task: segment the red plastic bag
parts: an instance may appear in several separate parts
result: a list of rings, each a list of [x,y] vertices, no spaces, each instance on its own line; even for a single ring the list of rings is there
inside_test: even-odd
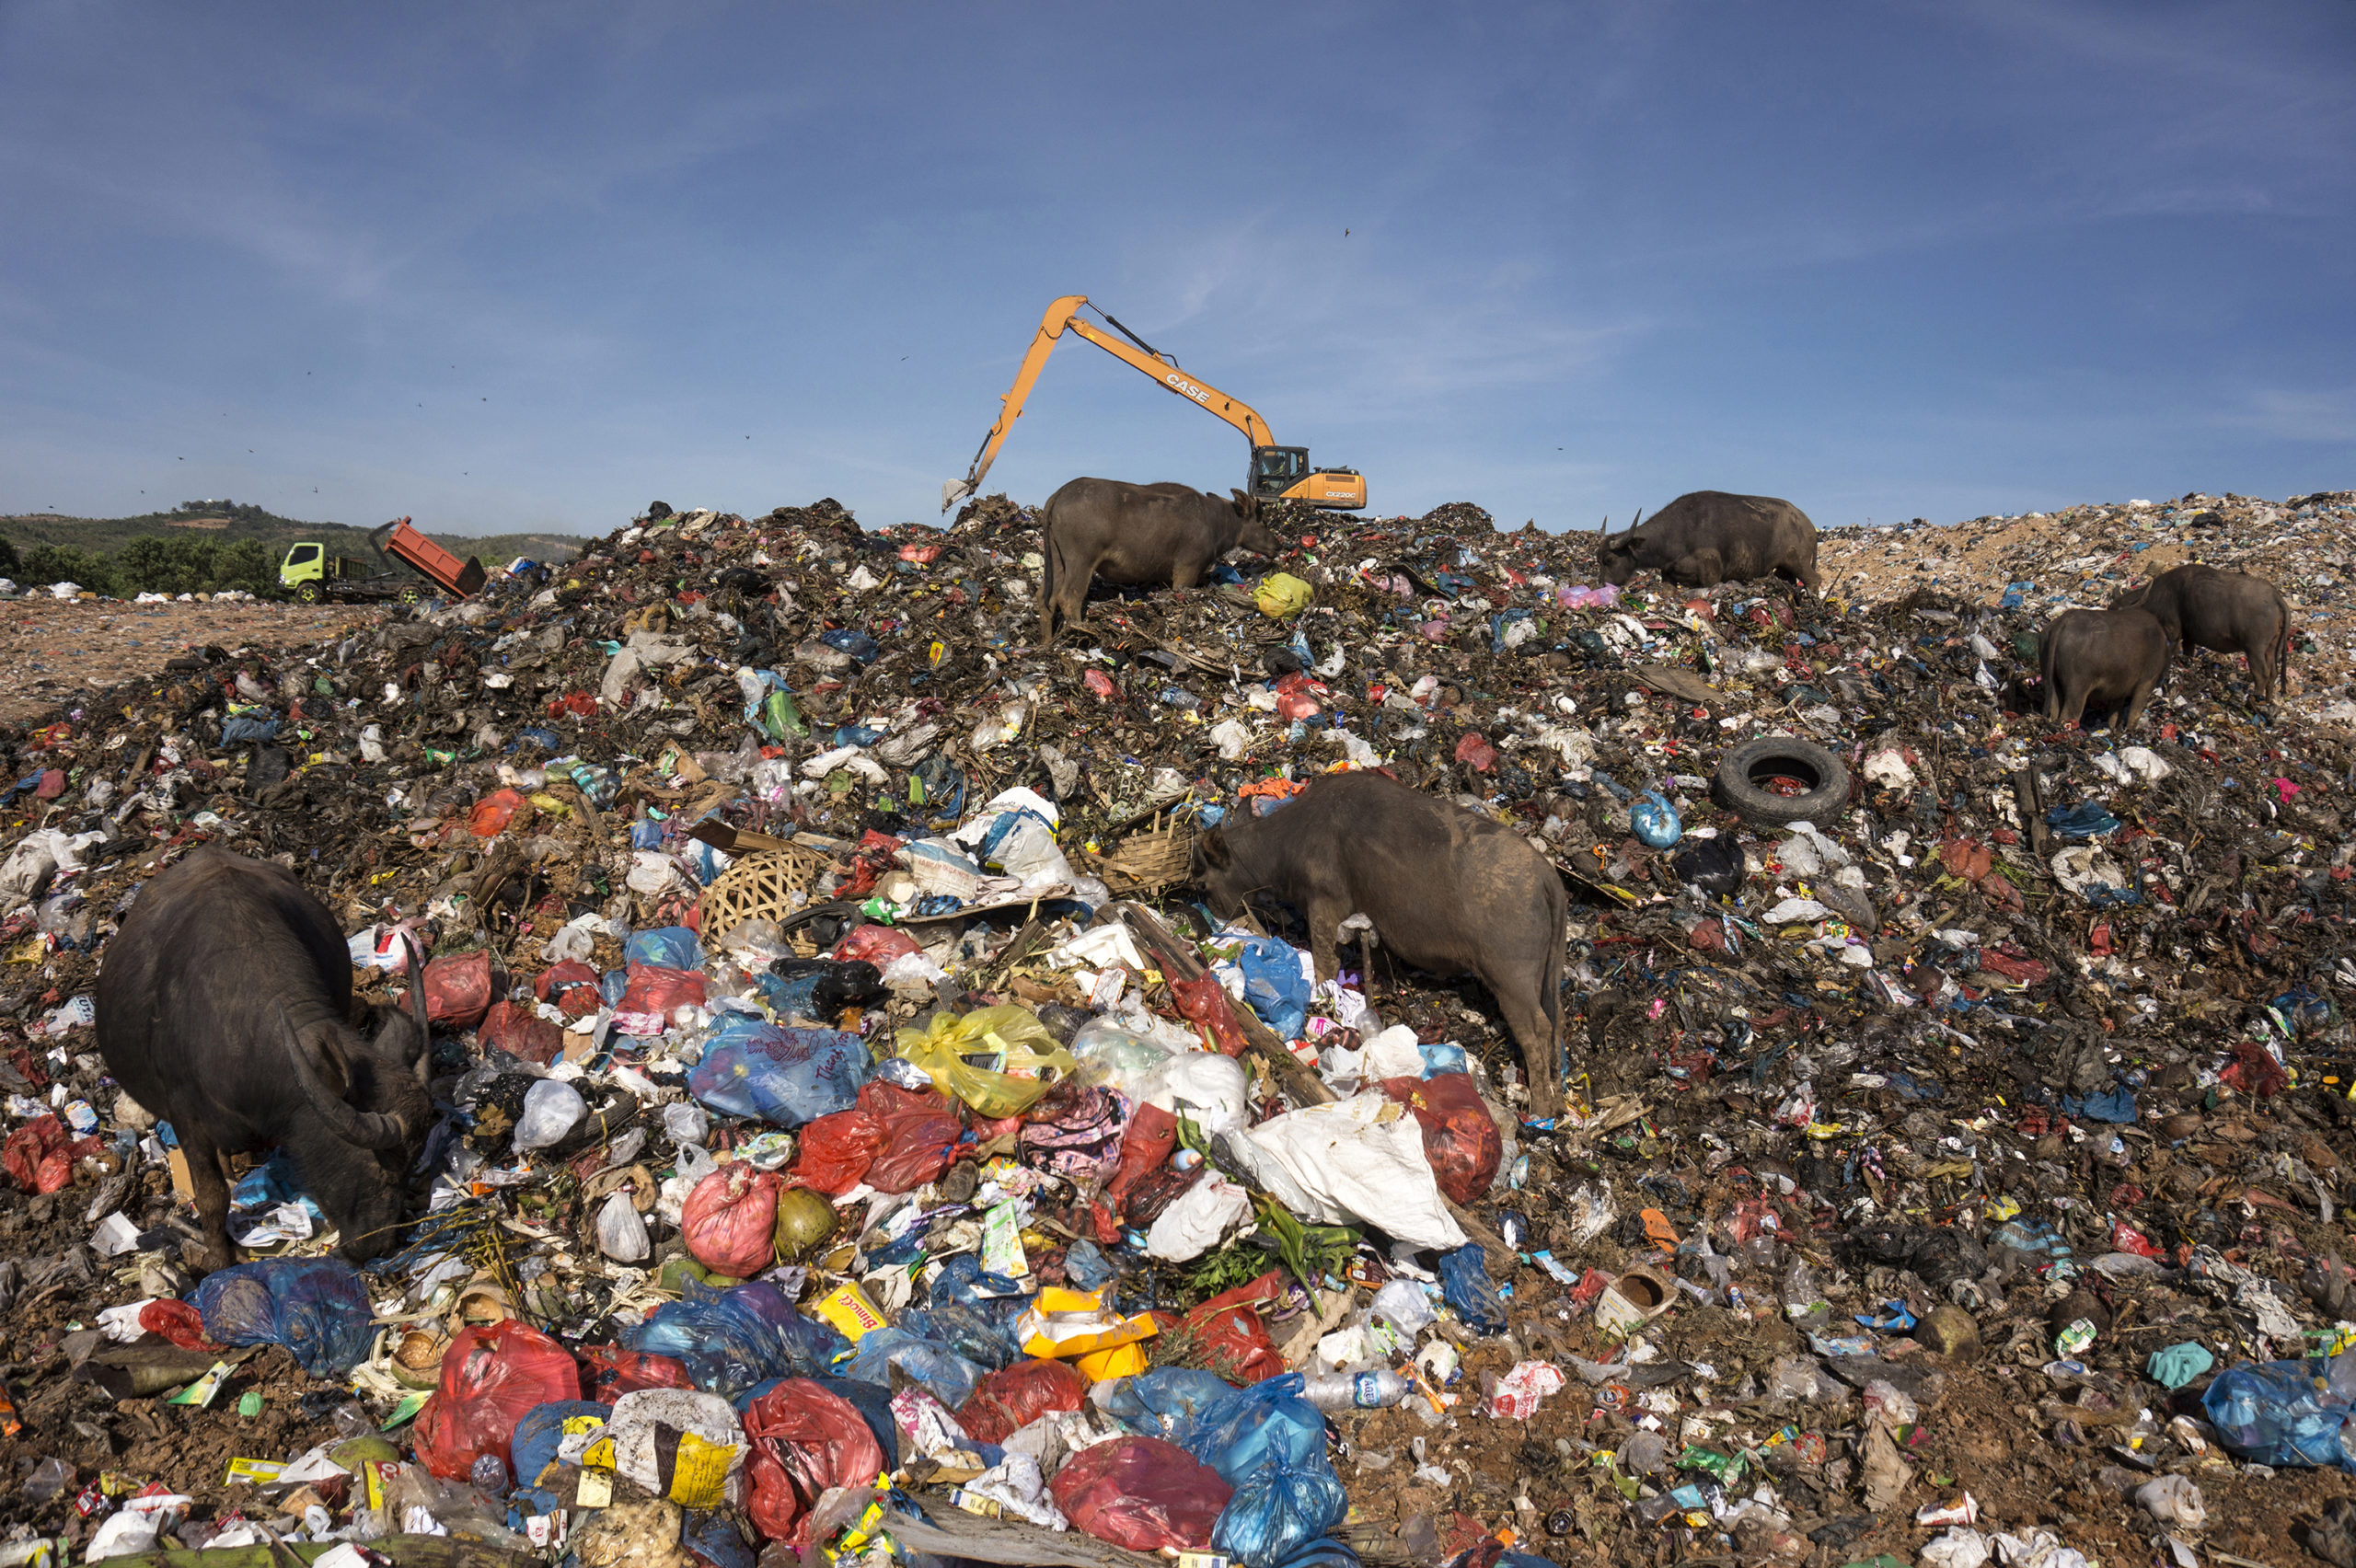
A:
[[[1208,1031],[1215,1049],[1230,1057],[1241,1057],[1247,1046],[1230,997],[1216,976],[1207,973],[1191,981],[1171,981],[1168,987],[1183,1017]]]
[[[1502,1155],[1501,1135],[1468,1073],[1441,1073],[1428,1079],[1403,1077],[1381,1080],[1380,1089],[1388,1098],[1409,1108],[1420,1125],[1425,1151],[1443,1193],[1459,1205],[1471,1205],[1487,1192],[1496,1176]]]
[[[830,956],[838,961],[863,961],[874,963],[880,969],[889,964],[896,957],[922,951],[920,945],[905,931],[871,924],[860,926],[841,939]]]
[[[179,1348],[190,1350],[211,1350],[216,1348],[204,1335],[202,1315],[198,1309],[187,1301],[168,1299],[148,1301],[141,1309],[138,1320],[142,1330],[159,1334]]]
[[[1219,1474],[1172,1442],[1135,1435],[1095,1445],[1074,1456],[1054,1478],[1050,1493],[1074,1527],[1097,1539],[1142,1553],[1207,1549],[1218,1520],[1233,1491]]]
[[[668,1019],[675,1009],[683,1006],[702,1006],[706,999],[704,978],[699,972],[675,969],[653,965],[631,965],[628,971],[628,986],[616,1011],[623,1013],[652,1013]]]
[[[2263,1099],[2270,1098],[2289,1086],[2290,1079],[2285,1070],[2263,1044],[2245,1039],[2235,1043],[2232,1048],[2233,1060],[2219,1073],[2220,1079],[2233,1089]]]
[[[479,801],[469,813],[469,829],[476,836],[489,838],[506,831],[517,814],[526,804],[525,798],[514,789],[503,788]]]
[[[516,1058],[543,1066],[552,1064],[562,1050],[563,1032],[527,1008],[502,999],[491,1008],[480,1026],[478,1038],[483,1046],[499,1048]]]
[[[37,1185],[40,1167],[50,1155],[64,1146],[68,1140],[63,1122],[54,1114],[42,1114],[9,1134],[0,1151],[0,1165],[27,1193],[43,1190]]]
[[[756,1398],[745,1413],[744,1427],[751,1445],[745,1470],[751,1484],[750,1516],[763,1536],[800,1549],[807,1545],[807,1512],[830,1486],[868,1486],[887,1468],[875,1437],[858,1410],[838,1395],[810,1379],[790,1378]]]
[[[735,1163],[707,1175],[689,1193],[682,1209],[681,1233],[691,1254],[708,1269],[738,1279],[759,1273],[773,1261],[778,1196],[783,1183],[779,1175]]]
[[[1467,732],[1460,741],[1453,752],[1454,760],[1468,766],[1475,772],[1486,772],[1496,765],[1498,755],[1495,747],[1477,732]]]
[[[1030,1358],[985,1376],[967,1402],[955,1413],[967,1435],[983,1443],[999,1444],[1017,1430],[1045,1412],[1080,1411],[1087,1397],[1091,1379],[1066,1361]]]
[[[1184,1315],[1184,1325],[1195,1334],[1206,1365],[1230,1381],[1245,1386],[1282,1374],[1288,1369],[1255,1306],[1278,1301],[1285,1290],[1286,1271],[1279,1267],[1267,1272],[1251,1283],[1215,1296]]]
[[[880,1134],[880,1147],[863,1179],[879,1193],[892,1195],[910,1192],[938,1179],[951,1165],[964,1129],[953,1100],[938,1090],[910,1090],[880,1078],[863,1084],[859,1092],[859,1112],[873,1113]]]
[[[860,1089],[860,1105],[818,1117],[803,1126],[792,1174],[803,1184],[830,1196],[837,1196],[860,1184],[883,1144],[883,1132],[877,1118],[863,1102],[870,1084]]]
[[[500,987],[496,983],[493,955],[486,949],[433,959],[424,965],[423,974],[428,1015],[430,1021],[461,1031],[475,1027],[482,1020]]]
[[[1176,1119],[1172,1113],[1150,1103],[1139,1103],[1124,1136],[1117,1170],[1104,1191],[1117,1210],[1123,1206],[1136,1183],[1162,1168],[1176,1147]]]
[[[454,1336],[443,1361],[438,1387],[419,1412],[413,1434],[415,1456],[433,1475],[448,1480],[465,1480],[478,1458],[490,1453],[512,1466],[510,1441],[516,1424],[539,1403],[581,1399],[578,1370],[572,1354],[555,1341],[517,1320],[504,1320],[490,1325],[468,1328]]]
[[[554,1003],[568,1018],[578,1018],[594,1014],[601,1005],[598,973],[589,965],[576,961],[561,961],[534,981],[534,994],[539,1001]]]
[[[629,1350],[611,1345],[582,1346],[576,1354],[590,1374],[592,1390],[587,1397],[594,1402],[610,1404],[627,1392],[665,1388],[693,1390],[693,1380],[685,1365],[673,1357]]]

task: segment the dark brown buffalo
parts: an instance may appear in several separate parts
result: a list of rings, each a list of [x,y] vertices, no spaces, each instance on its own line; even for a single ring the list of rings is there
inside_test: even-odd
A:
[[[1258,520],[1258,500],[1233,490],[1231,502],[1170,482],[1145,486],[1083,477],[1066,483],[1050,497],[1045,507],[1041,643],[1052,642],[1058,624],[1079,622],[1092,576],[1125,585],[1169,581],[1175,589],[1194,587],[1229,549],[1240,547],[1271,558],[1282,553],[1283,542]]]
[[[1616,536],[1601,536],[1600,571],[1605,582],[1624,585],[1640,568],[1656,571],[1671,582],[1700,589],[1777,574],[1814,591],[1819,587],[1816,531],[1810,520],[1789,502],[1773,498],[1701,491],[1680,496],[1651,518]]]
[[[403,1182],[435,1117],[425,1086],[430,1054],[422,978],[412,951],[409,991],[412,1010],[374,1008],[369,1034],[351,1028],[352,966],[344,936],[329,911],[283,868],[206,847],[149,881],[106,950],[96,994],[98,1043],[110,1073],[143,1108],[170,1124],[186,1156],[205,1243],[204,1269],[228,1265],[226,1155],[283,1147],[298,1165],[306,1189],[341,1234],[340,1254],[355,1263],[391,1251],[403,1211]]]
[[[2278,693],[2288,663],[2291,621],[2288,602],[2272,582],[2256,575],[2221,571],[2202,564],[2185,564],[2166,571],[2143,587],[2122,594],[2112,601],[2112,607],[2140,607],[2153,613],[2172,642],[2246,656],[2258,701],[2269,701]]]
[[[2124,713],[2112,721],[2117,728],[2132,728],[2140,720],[2167,666],[2174,645],[2155,617],[2142,608],[2065,611],[2048,624],[2041,638],[2040,655],[2045,717],[2072,726],[2079,723],[2090,701],[2099,706],[2124,704]]]
[[[1489,987],[1522,1052],[1535,1115],[1553,1115],[1560,1103],[1560,995],[1568,903],[1559,873],[1521,837],[1497,823],[1412,790],[1379,772],[1360,771],[1321,777],[1271,815],[1233,820],[1197,840],[1193,872],[1217,912],[1231,917],[1254,893],[1292,905],[1304,916],[1318,979],[1334,978],[1340,926],[1355,913],[1371,921],[1379,943],[1406,963],[1438,974],[1474,974]]]

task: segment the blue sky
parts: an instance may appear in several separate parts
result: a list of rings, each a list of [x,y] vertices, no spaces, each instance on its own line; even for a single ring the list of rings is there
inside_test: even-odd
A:
[[[2356,482],[2356,9],[2316,4],[1943,0],[1937,4],[937,6],[187,6],[0,0],[0,508],[112,515],[206,496],[365,525],[402,513],[449,534],[551,527],[602,534],[655,498],[751,513],[833,494],[872,525],[936,518],[940,482],[963,474],[1047,301],[1085,293],[1322,462],[1359,467],[1380,515],[1476,500],[1507,524],[1588,527],[1703,487],[1784,495],[1825,525],[2223,490],[2273,496]],[[1084,343],[1067,338],[987,485],[1034,502],[1074,474],[1240,484],[1243,438]]]

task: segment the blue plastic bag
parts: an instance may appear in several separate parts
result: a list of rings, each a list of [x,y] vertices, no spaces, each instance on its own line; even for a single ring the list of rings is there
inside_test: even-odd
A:
[[[1657,790],[1647,790],[1631,808],[1631,824],[1635,836],[1646,845],[1655,849],[1673,847],[1681,836],[1681,823],[1673,806]]]
[[[268,742],[274,738],[283,721],[276,719],[263,719],[248,716],[237,716],[225,720],[222,739],[225,746],[254,742]]]
[[[717,1291],[690,1280],[681,1299],[664,1304],[640,1325],[622,1332],[624,1348],[674,1357],[684,1364],[698,1389],[731,1398],[765,1379],[796,1377],[814,1378],[829,1374],[837,1356],[849,1354],[850,1343],[830,1326],[799,1312],[774,1285],[759,1280]]]
[[[1323,1452],[1321,1429],[1319,1449],[1311,1460],[1295,1464],[1276,1457],[1240,1480],[1214,1530],[1213,1546],[1247,1568],[1279,1568],[1341,1523],[1348,1512],[1348,1496]]]
[[[2331,1362],[2317,1360],[2244,1364],[2218,1375],[2202,1396],[2203,1411],[2228,1450],[2244,1460],[2279,1468],[2335,1467],[2356,1474],[2356,1457],[2342,1444],[2342,1424],[2356,1418],[2356,1402],[2332,1397],[2327,1386]]]
[[[557,1401],[535,1406],[518,1422],[511,1440],[513,1469],[521,1495],[539,1514],[572,1505],[572,1487],[541,1489],[536,1484],[547,1466],[554,1460],[563,1438],[563,1422],[578,1416],[593,1416],[601,1421],[610,1418],[611,1405],[583,1401]]]
[[[819,640],[831,648],[848,654],[863,664],[876,658],[882,650],[875,640],[866,633],[849,628],[837,628],[822,633]]]
[[[2082,841],[2116,831],[2122,824],[2096,801],[2085,801],[2074,807],[2054,806],[2048,811],[2047,821],[2054,837],[2065,841]]]
[[[1236,1392],[1235,1387],[1209,1371],[1198,1368],[1160,1367],[1116,1381],[1104,1404],[1106,1412],[1142,1433],[1180,1443],[1203,1412]]]
[[[638,931],[625,943],[625,967],[652,966],[693,972],[702,970],[705,955],[695,932],[684,927],[665,927]]]
[[[860,1087],[873,1071],[873,1059],[857,1034],[820,1028],[781,1028],[737,1014],[727,1020],[687,1080],[690,1091],[700,1102],[725,1114],[757,1118],[790,1128],[854,1105]]]
[[[629,840],[632,850],[655,850],[661,848],[664,834],[664,824],[651,819],[641,819],[632,823],[629,829]]]
[[[1361,1560],[1350,1547],[1339,1539],[1329,1536],[1310,1542],[1295,1555],[1286,1560],[1281,1568],[1361,1568]],[[1524,1558],[1525,1562],[1542,1561]],[[1507,1558],[1517,1554],[1506,1553]]]
[[[1183,1435],[1172,1438],[1234,1487],[1268,1464],[1278,1460],[1296,1466],[1323,1461],[1325,1424],[1322,1414],[1306,1399],[1303,1375],[1290,1372],[1234,1391],[1200,1411]]]
[[[1299,1037],[1304,1030],[1311,991],[1311,983],[1303,972],[1300,953],[1278,938],[1246,937],[1236,961],[1244,979],[1244,1000],[1278,1037],[1288,1040]]]
[[[2122,1086],[2116,1085],[2101,1093],[2082,1096],[2065,1095],[2059,1101],[2064,1113],[2082,1120],[2115,1124],[2131,1124],[2137,1122],[2139,1114],[2136,1101],[2131,1092]]]
[[[947,1300],[930,1307],[903,1310],[897,1325],[918,1337],[944,1346],[987,1371],[1000,1370],[1024,1356],[1010,1321],[979,1307]]]
[[[853,1358],[842,1370],[850,1379],[889,1389],[891,1368],[896,1367],[925,1387],[953,1411],[969,1401],[984,1375],[984,1368],[945,1345],[896,1326],[872,1329],[857,1342]]]
[[[368,1357],[373,1340],[372,1307],[359,1272],[339,1259],[271,1259],[233,1266],[207,1275],[190,1298],[202,1317],[206,1337],[223,1345],[283,1344],[314,1378],[339,1377]]]
[[[1440,1257],[1438,1267],[1445,1300],[1472,1328],[1482,1333],[1503,1332],[1507,1326],[1506,1305],[1486,1274],[1484,1250],[1479,1243],[1469,1243]]]

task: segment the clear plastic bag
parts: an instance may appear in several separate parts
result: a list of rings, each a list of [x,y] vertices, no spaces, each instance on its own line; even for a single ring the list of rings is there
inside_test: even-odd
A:
[[[1080,1084],[1091,1087],[1110,1086],[1135,1099],[1141,1098],[1140,1087],[1173,1055],[1168,1047],[1101,1017],[1084,1023],[1074,1036],[1069,1048]]]

